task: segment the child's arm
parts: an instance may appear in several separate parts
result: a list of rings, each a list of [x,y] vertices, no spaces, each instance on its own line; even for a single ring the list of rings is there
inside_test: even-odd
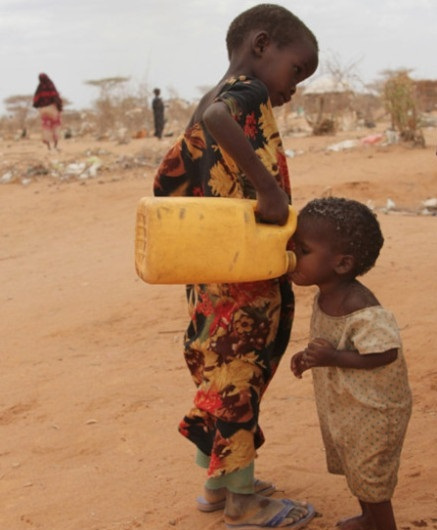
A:
[[[361,355],[357,351],[339,350],[335,349],[329,342],[323,339],[315,339],[309,343],[307,347],[304,351],[297,354],[292,358],[292,371],[298,378],[306,370],[315,367],[321,367],[332,366],[345,368],[370,369],[386,365],[396,360],[398,351],[395,347],[384,352]]]
[[[203,115],[203,122],[219,145],[229,154],[251,182],[257,191],[257,211],[264,220],[284,225],[288,218],[289,208],[289,202],[288,197],[262,163],[244,134],[241,128],[233,118],[226,104],[222,102],[215,102],[208,107]]]

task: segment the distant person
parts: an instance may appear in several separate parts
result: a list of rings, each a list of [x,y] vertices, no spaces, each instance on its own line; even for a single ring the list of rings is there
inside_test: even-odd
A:
[[[331,197],[311,201],[299,212],[297,228],[293,238],[298,263],[291,276],[294,283],[301,286],[317,285],[319,289],[314,299],[310,330],[310,341],[306,349],[292,356],[291,367],[294,375],[300,378],[305,370],[311,369],[318,413],[328,469],[330,473],[345,475],[349,488],[358,500],[363,514],[339,522],[338,526],[345,530],[397,530],[391,500],[396,484],[402,446],[411,413],[412,399],[398,326],[392,313],[381,306],[374,294],[356,278],[373,267],[383,244],[383,237],[376,217],[368,207],[356,201]]]
[[[162,138],[165,120],[164,117],[164,104],[162,99],[160,96],[160,89],[155,87],[154,91],[154,97],[152,101],[152,105],[154,121],[154,127],[155,129],[154,134],[158,139]]]
[[[294,300],[291,282],[284,276],[257,282],[187,285],[187,297],[190,320],[185,336],[184,353],[196,390],[192,406],[180,423],[179,432],[197,446],[196,463],[207,471],[203,494],[198,500],[197,507],[204,512],[224,509],[224,520],[229,528],[250,528],[302,527],[315,515],[314,507],[291,499],[266,497],[274,491],[273,483],[256,480],[255,463],[258,448],[265,442],[259,421],[261,401],[287,348],[293,318]],[[315,36],[303,22],[286,8],[273,4],[260,4],[243,12],[230,23],[226,38],[229,61],[228,69],[213,88],[201,99],[185,131],[165,156],[155,176],[154,195],[161,196],[209,197],[257,199],[257,215],[266,221],[283,225],[287,220],[291,195],[287,162],[273,110],[289,102],[298,84],[313,74],[318,64],[318,45]],[[191,248],[186,249],[186,259],[190,259]]]
[[[59,132],[61,125],[61,113],[63,109],[62,101],[58,92],[54,84],[51,80],[44,72],[39,75],[39,83],[33,98],[33,107],[37,108],[40,114],[42,131],[42,141],[50,150],[52,142],[54,148],[57,150],[59,138]]]

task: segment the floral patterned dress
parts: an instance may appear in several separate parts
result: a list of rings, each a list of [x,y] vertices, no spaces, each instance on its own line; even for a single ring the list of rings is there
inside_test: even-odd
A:
[[[290,284],[285,276],[272,280],[242,283],[187,285],[187,298],[191,320],[185,335],[185,359],[197,389],[193,407],[180,423],[179,431],[196,445],[205,454],[210,456],[208,473],[209,477],[217,477],[243,469],[250,465],[256,456],[256,450],[265,441],[258,423],[261,398],[274,374],[288,344],[294,311],[294,298]],[[254,188],[232,159],[217,144],[201,122],[191,123],[167,154],[158,169],[154,184],[154,195],[159,196],[213,196],[255,199],[256,195]],[[216,99],[227,103],[233,117],[241,127],[260,159],[291,199],[289,179],[285,156],[266,87],[256,79],[241,76],[227,81]]]

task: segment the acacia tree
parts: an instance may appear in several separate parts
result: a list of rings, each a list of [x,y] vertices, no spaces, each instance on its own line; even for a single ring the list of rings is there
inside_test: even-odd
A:
[[[99,95],[95,103],[97,118],[97,125],[100,133],[106,132],[106,131],[114,126],[116,126],[119,119],[119,102],[121,89],[130,78],[117,76],[119,77],[111,77],[94,80],[88,80],[84,83],[99,88]]]
[[[16,127],[22,130],[22,136],[26,136],[26,121],[30,112],[32,108],[33,95],[13,95],[3,100],[5,104],[7,112],[11,113]]]

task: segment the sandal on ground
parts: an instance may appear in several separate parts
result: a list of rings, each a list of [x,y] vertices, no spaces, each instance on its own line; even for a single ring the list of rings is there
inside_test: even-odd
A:
[[[310,504],[305,504],[307,514],[296,521],[292,522],[289,524],[284,524],[284,521],[290,516],[291,512],[297,508],[297,506],[302,507],[300,503],[292,501],[288,499],[283,499],[279,502],[283,503],[283,508],[274,516],[268,520],[262,523],[250,523],[234,524],[226,523],[227,528],[239,530],[249,530],[265,528],[281,528],[294,529],[294,530],[302,528],[315,516],[315,508]]]
[[[197,497],[197,510],[204,512],[212,512],[224,509],[225,505],[226,499],[216,502],[209,502],[202,496]],[[254,485],[255,489],[255,493],[265,496],[269,496],[273,494],[276,490],[275,485],[256,479],[255,480]]]

